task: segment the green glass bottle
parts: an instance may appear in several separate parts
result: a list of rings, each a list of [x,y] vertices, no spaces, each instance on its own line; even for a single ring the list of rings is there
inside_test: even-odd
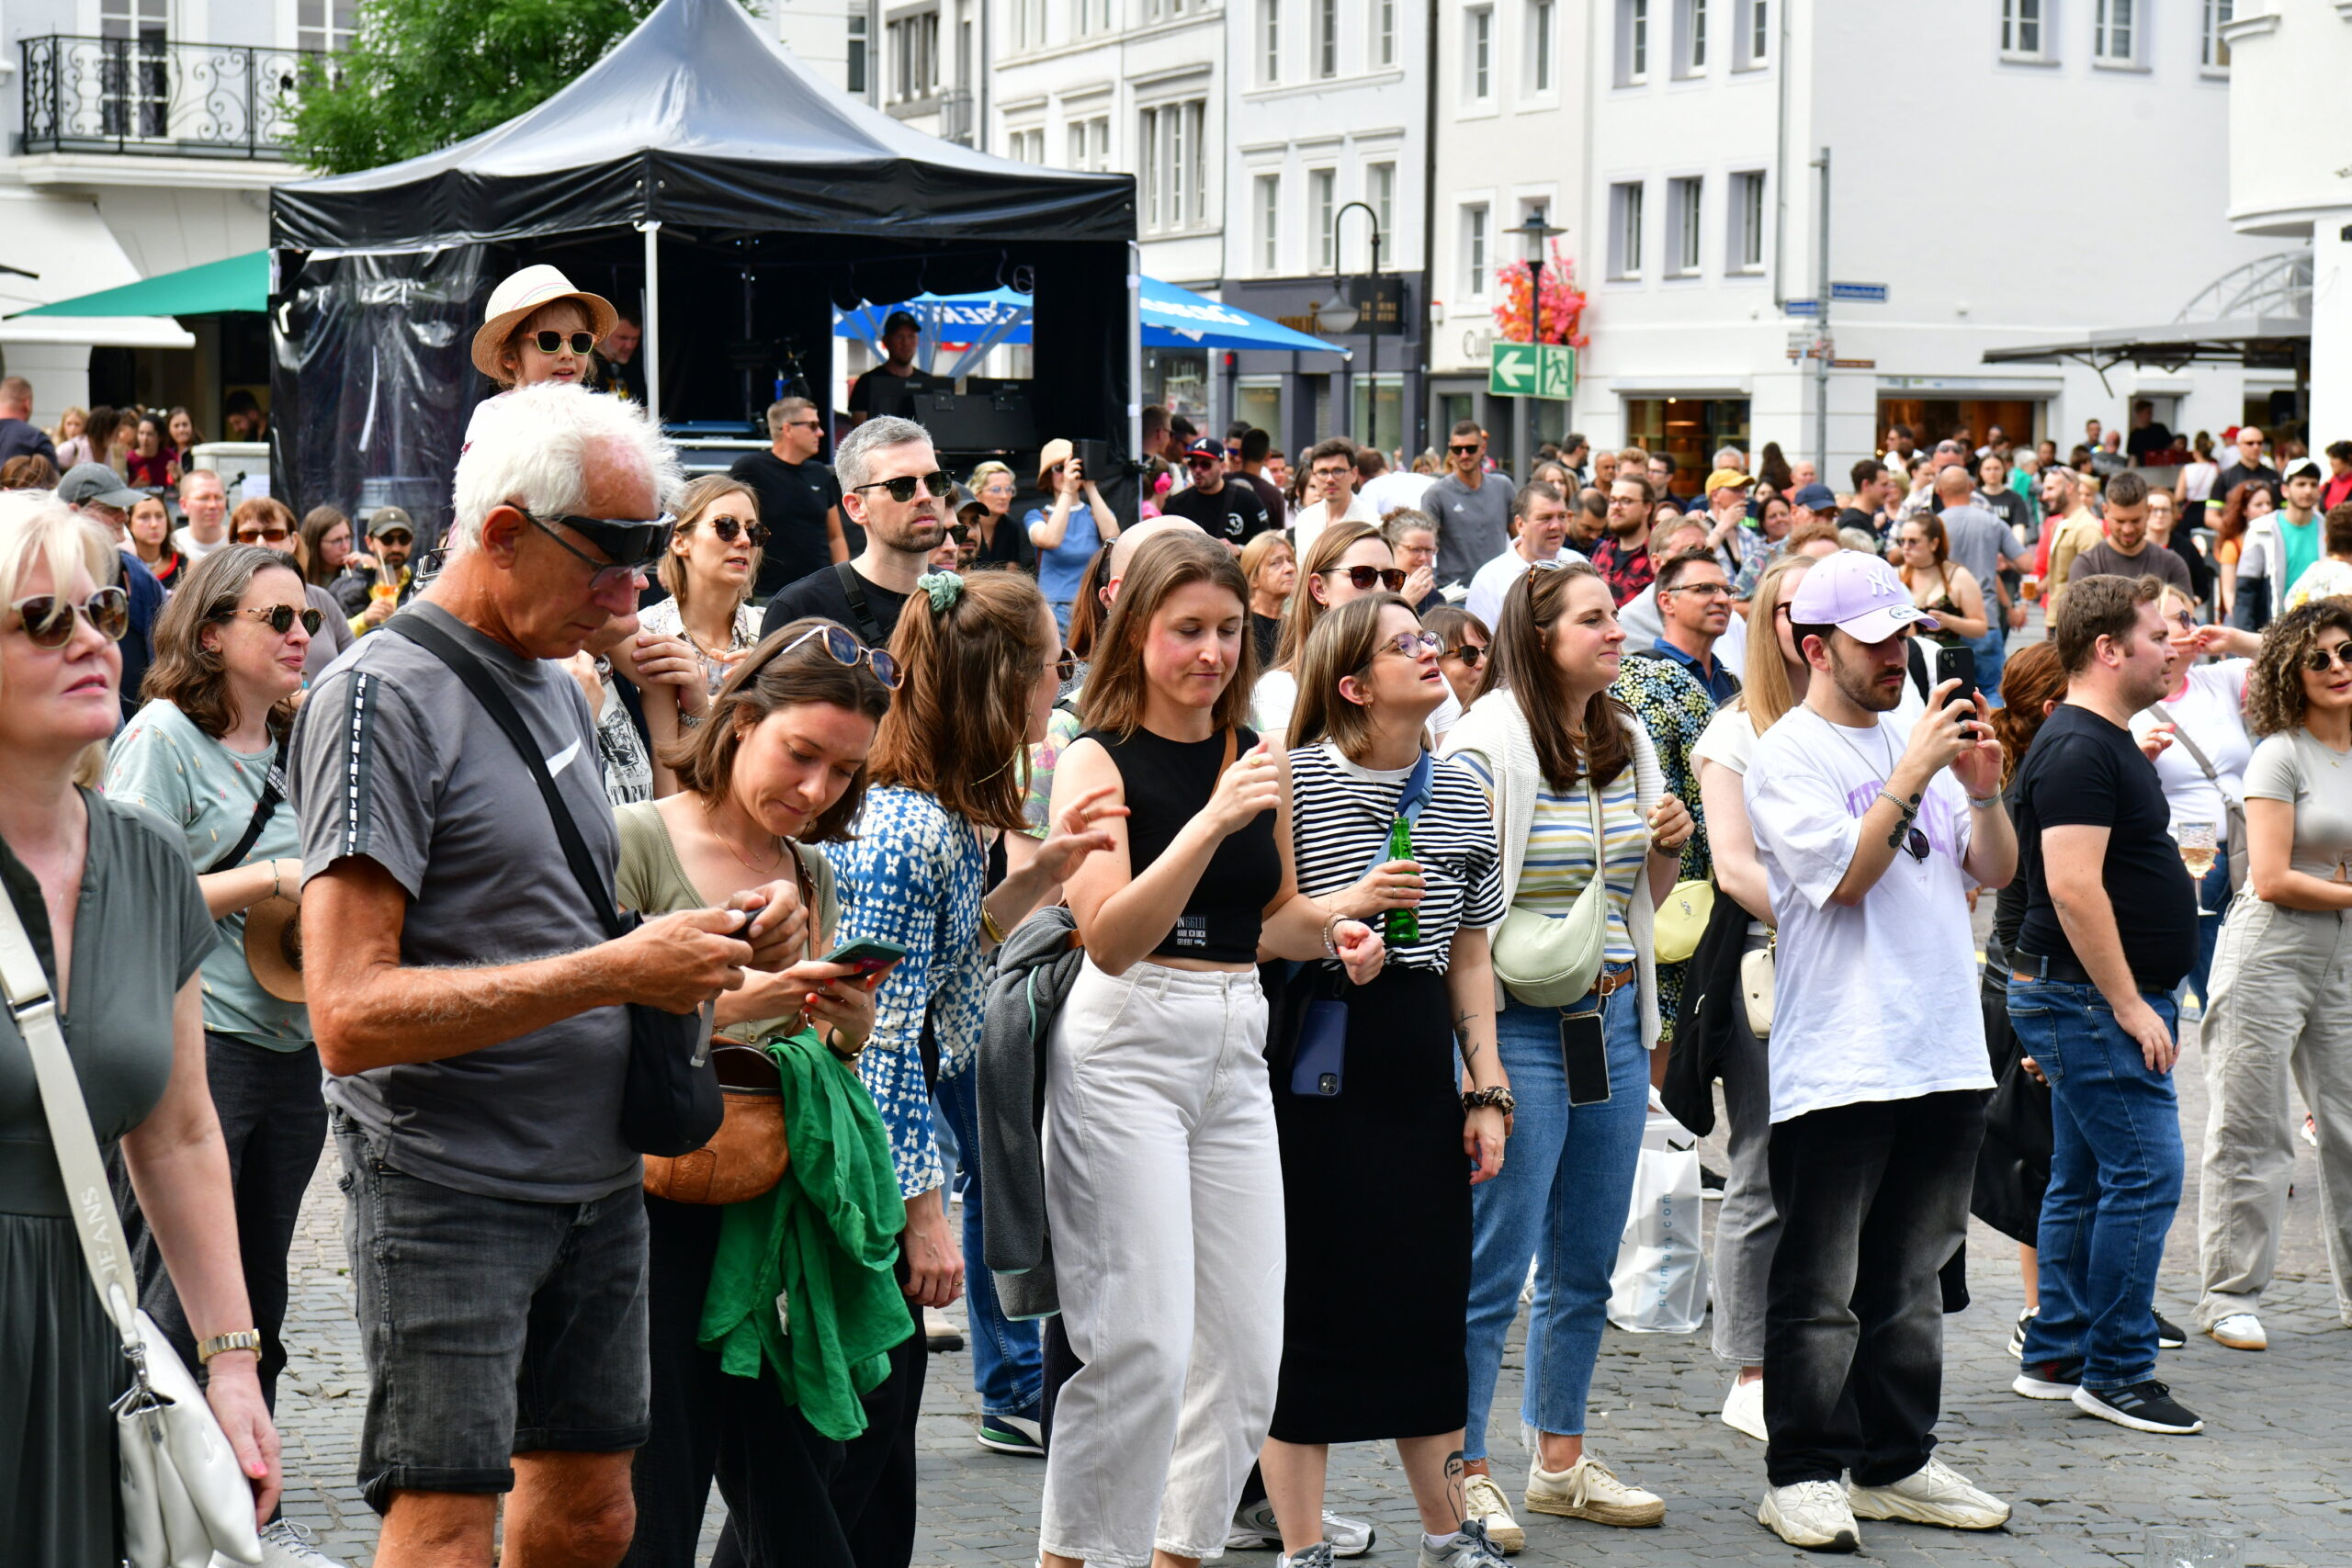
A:
[[[1418,942],[1419,934],[1417,913],[1410,908],[1397,908],[1385,912],[1384,927],[1384,942],[1390,950]],[[1387,861],[1411,861],[1415,856],[1409,823],[1400,816],[1394,821],[1387,846]]]

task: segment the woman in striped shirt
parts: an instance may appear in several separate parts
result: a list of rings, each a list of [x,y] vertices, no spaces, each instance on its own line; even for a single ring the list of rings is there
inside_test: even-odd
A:
[[[1505,1339],[1532,1257],[1541,1263],[1530,1327],[1522,1419],[1539,1433],[1525,1503],[1533,1510],[1626,1527],[1658,1524],[1666,1506],[1657,1495],[1622,1483],[1584,1451],[1585,1406],[1647,1111],[1647,1056],[1659,1034],[1651,934],[1656,901],[1671,890],[1693,821],[1682,804],[1666,792],[1647,731],[1611,694],[1624,639],[1607,582],[1581,560],[1529,571],[1507,593],[1477,701],[1444,742],[1488,787],[1502,854],[1504,905],[1564,917],[1596,874],[1605,875],[1608,919],[1602,966],[1592,992],[1565,1010],[1508,998],[1498,1021],[1500,1054],[1517,1099],[1512,1160],[1475,1195],[1465,1490],[1469,1511],[1507,1551],[1524,1540],[1487,1467],[1484,1434]],[[1597,846],[1588,790],[1599,795],[1601,840]]]
[[[1462,1450],[1466,1404],[1465,1313],[1471,1274],[1472,1188],[1501,1171],[1510,1087],[1496,1047],[1493,980],[1486,931],[1503,913],[1498,846],[1479,783],[1464,763],[1434,761],[1423,749],[1424,725],[1448,694],[1435,638],[1399,595],[1384,591],[1329,610],[1303,646],[1293,727],[1291,830],[1298,889],[1335,914],[1377,923],[1388,910],[1411,911],[1417,931],[1389,930],[1389,962],[1376,980],[1353,987],[1330,962],[1309,966],[1285,990],[1272,1065],[1288,1243],[1284,1343],[1276,1404],[1261,1465],[1291,1562],[1324,1540],[1323,1483],[1329,1443],[1394,1438],[1422,1520],[1424,1565],[1500,1568],[1501,1557],[1466,1511],[1451,1457]],[[1381,1255],[1408,1236],[1416,1262],[1384,1288],[1378,1314],[1333,1314],[1328,1259]],[[1310,1006],[1332,999],[1346,1010],[1341,1060],[1325,1061],[1313,1050]],[[1401,819],[1411,834],[1410,853],[1391,857],[1391,831]]]

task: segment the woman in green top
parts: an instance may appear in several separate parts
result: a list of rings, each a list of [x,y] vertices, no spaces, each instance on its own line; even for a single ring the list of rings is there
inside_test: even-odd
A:
[[[277,1379],[288,1360],[280,1336],[288,1300],[287,1264],[303,1196],[318,1160],[327,1126],[320,1062],[304,1006],[266,991],[248,962],[244,942],[247,910],[275,897],[300,902],[301,874],[297,812],[266,792],[291,720],[311,638],[302,580],[285,554],[256,546],[226,544],[192,567],[153,626],[155,653],[142,686],[146,700],[111,748],[104,787],[110,800],[149,809],[175,830],[220,937],[201,969],[207,1076],[229,1157],[245,1284],[262,1341],[259,1372],[263,1395],[273,1410]],[[196,1345],[151,1235],[125,1205],[145,1308],[187,1360]],[[221,866],[259,820],[259,832],[229,867]]]
[[[677,794],[617,808],[620,902],[646,915],[723,905],[732,894],[775,881],[797,856],[809,895],[811,953],[831,951],[840,913],[833,875],[820,844],[842,840],[865,794],[867,753],[890,695],[876,663],[896,670],[832,622],[805,617],[767,637],[731,672],[700,727],[662,753],[681,784]],[[730,1376],[696,1341],[726,1209],[677,1203],[648,1195],[651,1434],[633,1466],[639,1525],[628,1562],[633,1568],[693,1568],[709,1486],[716,1474],[748,1560],[849,1568],[853,1557],[826,1491],[842,1446],[821,1434],[766,1381]],[[809,961],[773,974],[747,970],[743,987],[718,998],[716,1032],[748,1043],[814,1026],[856,1084],[854,1059],[874,1027],[874,998],[851,967]]]
[[[208,1339],[251,1331],[227,1159],[207,1086],[198,965],[218,938],[183,853],[147,816],[95,794],[101,747],[119,723],[119,649],[129,615],[111,546],[50,494],[0,495],[0,882],[41,959],[100,1145],[116,1140],[195,1333]],[[119,1341],[86,1273],[25,1042],[0,1010],[0,1536],[8,1562],[27,1568],[83,1568],[120,1560],[115,1425],[107,1406],[130,1382]],[[210,1358],[208,1396],[257,1493],[257,1518],[267,1518],[278,1494],[277,1438],[259,1389],[254,1349],[222,1349]]]

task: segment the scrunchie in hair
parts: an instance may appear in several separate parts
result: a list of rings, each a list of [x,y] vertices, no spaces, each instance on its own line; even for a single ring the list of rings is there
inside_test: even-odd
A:
[[[963,578],[952,571],[929,571],[918,578],[916,587],[927,594],[932,610],[935,614],[944,611],[961,596],[964,585]]]

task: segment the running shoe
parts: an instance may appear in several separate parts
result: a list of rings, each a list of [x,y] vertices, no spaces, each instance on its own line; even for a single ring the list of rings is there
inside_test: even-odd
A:
[[[1836,1481],[1816,1480],[1768,1489],[1758,1512],[1759,1522],[1776,1532],[1789,1545],[1817,1551],[1856,1551],[1860,1546],[1860,1530],[1845,1487]]]
[[[2152,1379],[2120,1388],[2097,1391],[2079,1386],[2071,1396],[2078,1409],[2133,1430],[2167,1435],[2193,1435],[2203,1431],[2203,1421],[2170,1397],[2168,1385]]]
[[[2028,1398],[2052,1401],[2071,1399],[2079,1386],[2086,1361],[2081,1357],[2025,1364],[2012,1382],[2013,1391]]]
[[[1850,1485],[1847,1491],[1849,1505],[1856,1517],[1897,1520],[1969,1530],[1993,1529],[2003,1526],[2010,1517],[2010,1506],[1973,1483],[1932,1454],[1925,1465],[1910,1475],[1883,1486]]]

